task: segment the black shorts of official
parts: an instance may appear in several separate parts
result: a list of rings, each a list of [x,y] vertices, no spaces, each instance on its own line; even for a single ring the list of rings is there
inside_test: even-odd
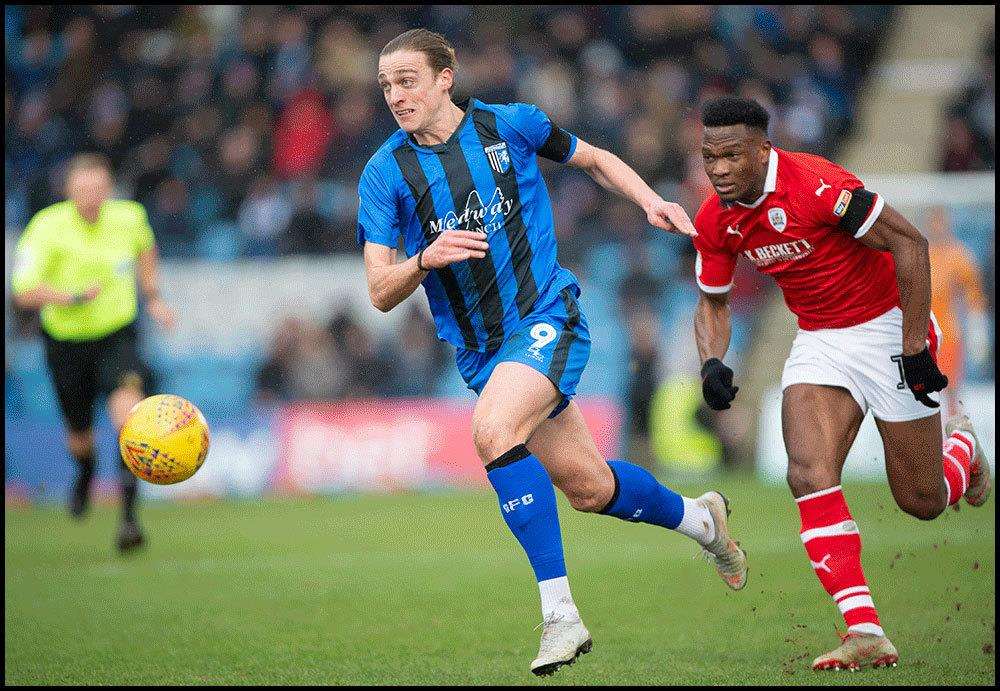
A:
[[[92,428],[95,404],[99,395],[107,395],[119,387],[132,381],[139,383],[143,391],[149,391],[150,373],[140,359],[138,348],[138,335],[134,322],[118,330],[98,339],[86,341],[60,341],[43,332],[47,359],[62,412],[70,429],[76,433]]]

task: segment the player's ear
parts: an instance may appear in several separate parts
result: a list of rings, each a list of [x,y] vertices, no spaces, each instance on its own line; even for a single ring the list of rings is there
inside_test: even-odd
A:
[[[771,141],[765,137],[761,142],[760,153],[761,159],[765,162],[767,162],[769,158],[772,145]]]
[[[450,91],[453,85],[454,73],[451,68],[443,68],[437,76],[438,83],[447,91]]]

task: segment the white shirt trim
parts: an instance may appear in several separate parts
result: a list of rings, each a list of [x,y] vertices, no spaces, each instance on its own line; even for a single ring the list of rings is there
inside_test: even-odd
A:
[[[764,189],[762,194],[756,201],[751,204],[747,204],[737,201],[736,203],[746,208],[755,208],[759,206],[770,193],[775,191],[776,187],[778,167],[778,154],[773,146],[770,150],[768,166]]]
[[[884,200],[881,194],[879,194],[868,217],[855,234],[854,238],[859,238],[865,235],[872,227],[884,208]]]
[[[729,292],[733,286],[734,282],[732,280],[728,285],[719,287],[713,286],[709,286],[703,283],[696,276],[696,281],[700,289],[704,292],[710,294],[721,294]]]

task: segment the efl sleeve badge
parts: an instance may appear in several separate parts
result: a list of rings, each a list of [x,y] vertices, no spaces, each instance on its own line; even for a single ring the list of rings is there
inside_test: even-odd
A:
[[[852,198],[852,193],[848,190],[843,190],[840,194],[833,210],[834,215],[838,217],[843,217],[845,214]]]

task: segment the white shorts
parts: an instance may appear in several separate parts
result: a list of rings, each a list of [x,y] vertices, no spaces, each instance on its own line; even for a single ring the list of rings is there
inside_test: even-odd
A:
[[[904,382],[901,363],[903,314],[900,308],[896,307],[874,319],[852,327],[810,331],[798,330],[782,375],[782,390],[793,384],[802,383],[843,387],[849,391],[864,414],[870,409],[878,420],[890,422],[908,421],[931,416],[940,409],[930,408],[917,401]],[[927,342],[934,358],[943,335],[932,313]],[[929,393],[930,398],[938,403],[940,393]]]

